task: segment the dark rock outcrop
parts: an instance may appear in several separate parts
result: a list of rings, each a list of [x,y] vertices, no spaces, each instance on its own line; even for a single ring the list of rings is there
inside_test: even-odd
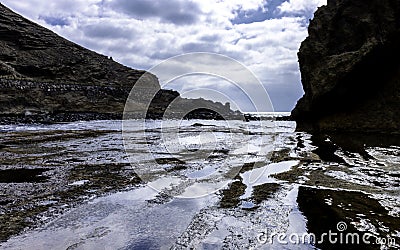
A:
[[[244,116],[238,111],[235,112],[230,109],[230,103],[222,104],[223,103],[206,100],[202,98],[194,99],[190,99],[182,98],[177,91],[169,90],[160,90],[154,97],[151,102],[146,116],[147,119],[159,119],[164,117],[166,119],[193,119],[216,120],[236,119],[243,120]]]
[[[187,109],[188,105],[197,101],[181,98],[177,92],[161,89],[157,77],[147,72],[129,68],[118,63],[107,57],[84,48],[61,37],[49,30],[26,19],[0,4],[0,123],[23,122],[52,122],[99,119],[122,119],[127,98],[134,98],[133,103],[140,109],[147,108],[140,113],[147,112],[147,118],[157,119],[162,117],[164,111],[173,100],[178,99],[178,104]],[[203,100],[200,106],[212,109],[216,108],[230,118],[237,114],[219,103]],[[141,81],[140,88],[136,93],[129,93],[140,77]],[[198,118],[202,118],[204,114],[200,112]],[[183,118],[184,114],[176,114]],[[148,106],[152,99],[152,105]],[[175,112],[180,113],[180,109]]]
[[[400,0],[328,0],[328,5],[319,8],[309,26],[309,36],[302,44],[298,54],[302,78],[302,82],[305,94],[292,112],[292,116],[298,123],[298,128],[315,131],[346,132],[372,132],[399,133],[400,127]]]

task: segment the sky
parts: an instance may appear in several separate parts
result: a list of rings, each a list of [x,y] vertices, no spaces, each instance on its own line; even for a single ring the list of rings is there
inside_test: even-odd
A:
[[[325,4],[327,0],[59,0],[55,1],[43,0],[1,0],[3,4],[20,14],[70,40],[92,50],[111,57],[116,61],[133,68],[148,70],[161,63],[168,58],[192,52],[208,52],[221,54],[232,58],[250,69],[259,80],[268,93],[275,111],[289,111],[293,109],[297,101],[303,94],[297,57],[297,53],[301,43],[307,36],[307,26],[317,8]],[[189,95],[197,88],[213,88],[223,93],[237,94],[227,81],[214,79],[207,82],[206,76],[197,78],[192,77],[172,83],[166,87],[180,91],[184,97],[197,97]],[[253,111],[243,103],[243,111]],[[207,95],[207,91],[202,91],[203,95]],[[211,94],[208,98],[214,98]]]

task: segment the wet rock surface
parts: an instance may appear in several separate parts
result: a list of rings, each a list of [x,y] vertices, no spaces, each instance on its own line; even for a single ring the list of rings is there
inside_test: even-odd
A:
[[[327,5],[319,8],[309,26],[309,36],[302,44],[298,54],[302,78],[302,82],[305,94],[292,113],[292,117],[298,122],[299,129],[305,129],[309,131],[398,133],[400,129],[400,119],[398,115],[400,110],[400,62],[398,58],[400,51],[400,2],[391,0],[358,1],[338,0],[329,0]]]
[[[299,208],[308,219],[308,229],[316,235],[321,235],[330,231],[340,233],[337,228],[338,221],[347,226],[345,233],[358,235],[358,238],[351,239],[347,239],[346,249],[379,249],[381,246],[377,243],[377,239],[384,239],[388,235],[396,235],[399,221],[388,215],[388,210],[383,207],[379,202],[368,195],[360,192],[315,189],[317,188],[300,187],[297,200],[299,204]],[[324,241],[315,245],[322,249],[336,249],[344,245],[347,236],[343,234],[345,236],[342,243],[339,238],[334,242],[329,242],[328,237]],[[367,237],[370,244],[366,244],[362,239]]]
[[[118,124],[114,122],[115,126],[110,126],[110,130],[83,130],[78,128],[66,131],[59,128],[50,129],[36,125],[33,130],[13,131],[3,131],[0,139],[2,147],[0,154],[0,225],[0,241],[3,241],[27,228],[47,222],[51,218],[83,201],[109,193],[137,186],[141,181],[132,170],[129,163],[124,157],[124,151]]]
[[[126,148],[135,155],[135,166],[143,164],[152,176],[148,176],[151,187],[143,184],[136,174],[139,169],[131,166],[124,152],[118,123],[110,121],[61,124],[50,127],[36,125],[30,128],[26,125],[19,127],[3,126],[1,143],[2,169],[49,169],[39,175],[47,178],[44,182],[0,183],[1,193],[0,212],[2,239],[9,241],[1,243],[4,249],[31,247],[38,248],[97,248],[102,247],[130,249],[135,248],[157,248],[166,247],[174,249],[200,248],[213,249],[283,249],[277,238],[268,238],[272,234],[312,233],[319,237],[330,230],[334,233],[340,233],[336,227],[339,222],[345,222],[347,227],[342,233],[373,234],[371,240],[374,244],[347,244],[338,246],[347,248],[382,249],[375,239],[389,239],[382,246],[399,249],[400,205],[399,145],[385,144],[371,138],[360,146],[348,145],[346,150],[342,139],[342,146],[336,145],[333,137],[317,138],[309,134],[295,131],[295,122],[277,121],[274,127],[267,126],[262,133],[258,123],[238,121],[230,129],[221,121],[185,121],[180,128],[180,137],[167,141],[173,144],[178,141],[187,149],[169,154],[159,140],[175,130],[168,122],[162,130],[158,121],[151,122],[144,139],[141,131],[131,131],[132,144]],[[212,188],[216,182],[225,180],[226,184],[218,191],[195,199],[176,198],[200,188]],[[200,148],[194,139],[201,134],[215,134],[220,150],[209,150],[208,140]],[[330,244],[327,238],[325,242],[313,244],[284,244],[289,248],[312,249],[316,247],[324,249],[336,249],[338,245]],[[245,151],[236,149],[237,143],[229,144],[229,140],[251,142]],[[274,147],[269,147],[271,140],[258,140],[264,136],[274,140]],[[260,234],[267,237],[264,241],[260,241]],[[201,178],[199,182],[192,182],[195,177]],[[146,153],[150,147],[152,154]],[[357,148],[356,152],[347,148]]]

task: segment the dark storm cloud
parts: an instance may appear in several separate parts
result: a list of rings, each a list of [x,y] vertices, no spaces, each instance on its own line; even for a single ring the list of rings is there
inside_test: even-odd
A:
[[[114,39],[123,38],[133,38],[135,34],[133,31],[122,29],[124,28],[117,27],[110,24],[104,24],[100,23],[98,24],[94,24],[88,25],[83,28],[83,30],[86,36],[94,38],[116,38]]]
[[[178,25],[183,25],[192,24],[197,22],[201,13],[199,6],[195,3],[190,1],[184,0],[171,0],[167,1],[163,0],[134,0],[136,1],[128,0],[116,0],[110,3],[111,7],[116,10],[121,11],[129,15],[134,18],[139,19],[143,19],[152,17],[159,18],[162,22],[171,23]]]

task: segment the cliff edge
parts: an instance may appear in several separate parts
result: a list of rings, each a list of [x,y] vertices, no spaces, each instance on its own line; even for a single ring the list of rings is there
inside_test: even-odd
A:
[[[396,0],[328,0],[327,6],[320,7],[316,12],[314,18],[310,23],[308,37],[302,44],[298,54],[303,86],[305,93],[292,112],[292,117],[298,122],[298,129],[303,130],[322,132],[362,132],[399,133],[400,127],[400,2]]]

